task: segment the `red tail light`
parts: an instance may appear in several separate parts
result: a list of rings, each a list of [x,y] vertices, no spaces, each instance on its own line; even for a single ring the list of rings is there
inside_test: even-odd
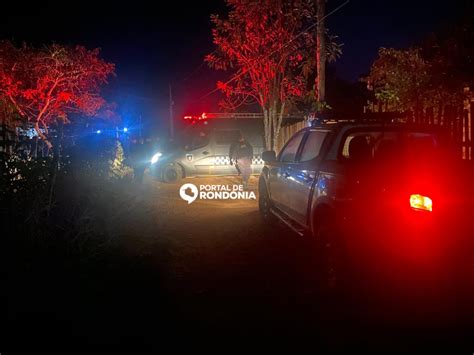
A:
[[[432,199],[429,197],[418,194],[412,194],[410,197],[410,207],[416,210],[419,210],[432,212],[432,208],[433,204]]]

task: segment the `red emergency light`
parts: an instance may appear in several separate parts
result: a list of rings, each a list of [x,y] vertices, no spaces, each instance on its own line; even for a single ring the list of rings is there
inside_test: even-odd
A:
[[[188,115],[184,116],[184,120],[205,120],[209,118],[213,118],[212,114],[207,114],[205,112],[198,116],[194,116]]]

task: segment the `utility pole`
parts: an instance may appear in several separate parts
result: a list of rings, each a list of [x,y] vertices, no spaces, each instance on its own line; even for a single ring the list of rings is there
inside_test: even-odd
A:
[[[326,52],[325,29],[325,23],[324,19],[325,13],[325,4],[326,0],[315,0],[317,8],[317,48],[316,53],[317,75],[315,85],[316,93],[316,97],[319,104],[325,101],[325,86]]]
[[[172,91],[171,84],[169,84],[169,120],[170,134],[170,138],[173,139],[174,137],[174,127],[173,112],[173,108],[174,104],[172,96]]]

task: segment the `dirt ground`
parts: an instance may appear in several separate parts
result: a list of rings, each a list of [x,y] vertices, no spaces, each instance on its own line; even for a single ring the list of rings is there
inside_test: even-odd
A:
[[[311,255],[308,251],[307,243],[283,225],[264,226],[260,219],[257,200],[197,200],[190,205],[179,197],[179,188],[183,183],[226,185],[240,184],[240,178],[236,176],[206,177],[184,179],[176,184],[164,184],[147,177],[138,192],[136,201],[131,202],[130,215],[115,227],[127,237],[122,240],[130,254],[139,254],[155,265],[160,275],[160,282],[176,312],[172,317],[177,332],[193,342],[196,349],[274,349],[286,349],[331,348],[333,342],[343,347],[343,342],[327,328],[325,334],[320,330],[315,334],[321,318],[309,269]],[[252,176],[248,188],[258,196],[257,188],[258,176]],[[140,206],[140,213],[132,206]]]
[[[172,348],[211,350],[226,349],[239,350],[283,350],[402,349],[409,344],[425,348],[449,346],[453,343],[426,329],[421,333],[400,329],[400,325],[374,325],[359,316],[354,316],[338,303],[320,303],[312,271],[314,254],[307,240],[295,234],[280,223],[270,226],[262,225],[256,200],[195,201],[190,205],[179,197],[179,188],[183,183],[224,185],[241,184],[237,176],[192,178],[186,179],[176,184],[163,184],[148,177],[137,193],[136,208],[129,207],[134,212],[115,227],[127,236],[122,241],[130,253],[142,256],[159,271],[161,287],[172,310],[167,316],[170,320],[169,339],[183,339],[168,346]],[[258,176],[252,176],[249,189],[257,193]]]
[[[119,185],[123,190],[117,191],[115,186],[100,202],[100,231],[111,238],[91,259],[80,257],[68,258],[61,249],[56,253],[48,251],[37,260],[35,250],[31,260],[24,260],[22,248],[18,249],[18,264],[9,281],[8,296],[9,353],[38,350],[50,353],[69,353],[72,347],[79,352],[94,350],[110,352],[118,350],[132,353],[168,350],[260,350],[287,351],[306,350],[317,351],[332,350],[472,350],[472,328],[448,324],[420,326],[409,324],[419,310],[413,309],[402,322],[377,322],[366,314],[374,307],[369,301],[355,304],[337,299],[325,299],[316,288],[314,246],[308,238],[299,237],[281,223],[266,226],[261,221],[256,200],[197,200],[190,204],[180,198],[179,190],[183,183],[227,185],[241,184],[237,176],[190,178],[175,184],[163,184],[146,175],[143,185],[128,183]],[[249,189],[257,193],[257,176],[252,176]],[[403,301],[394,298],[394,303],[403,308]]]
[[[204,328],[210,331],[196,338],[205,345],[212,345],[212,333],[217,331],[221,333],[228,327],[228,335],[235,333],[234,327],[238,325],[238,333],[248,334],[250,328],[258,327],[255,323],[255,312],[264,312],[269,298],[278,298],[278,295],[269,295],[273,291],[268,285],[270,274],[263,278],[256,275],[264,272],[261,266],[271,267],[268,253],[263,249],[265,242],[265,234],[259,218],[256,200],[205,201],[200,199],[189,205],[179,197],[179,188],[182,183],[205,184],[240,184],[237,177],[189,178],[178,184],[164,184],[148,179],[144,187],[144,197],[150,210],[146,212],[151,222],[151,227],[144,233],[140,233],[140,240],[130,241],[129,250],[151,256],[158,254],[163,284],[176,303],[185,323],[184,328],[193,327],[199,334]],[[249,189],[256,190],[256,177],[252,177]],[[263,338],[268,329],[261,329]],[[280,259],[278,270],[282,267]]]

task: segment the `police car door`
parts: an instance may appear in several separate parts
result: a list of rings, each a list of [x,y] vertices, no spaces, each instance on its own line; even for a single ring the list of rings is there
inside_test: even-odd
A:
[[[198,175],[205,175],[210,174],[214,165],[214,157],[212,153],[213,149],[213,145],[210,136],[209,132],[203,130],[195,134],[191,143],[187,150],[186,155],[186,164],[191,164],[194,168],[194,172]]]

